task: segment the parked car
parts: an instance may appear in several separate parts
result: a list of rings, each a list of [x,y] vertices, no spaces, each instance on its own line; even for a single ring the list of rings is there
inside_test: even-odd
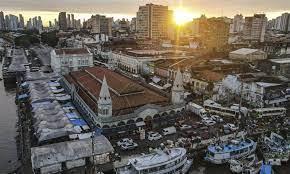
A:
[[[202,119],[203,124],[207,126],[211,126],[216,124],[216,122],[211,119],[212,118],[206,117]]]
[[[148,132],[148,139],[149,141],[158,140],[162,138],[162,134],[161,136],[158,132]]]
[[[205,131],[201,133],[200,136],[202,139],[209,139],[210,138],[209,133],[208,131]]]
[[[213,120],[219,123],[222,123],[224,120],[219,116],[217,115],[213,115],[211,116],[212,120]]]
[[[187,130],[192,128],[192,126],[191,125],[183,124],[178,128],[181,130]]]
[[[231,131],[235,131],[238,130],[238,127],[233,124],[229,123],[227,125]]]
[[[138,144],[133,142],[131,143],[125,143],[121,145],[121,149],[124,150],[130,150],[134,149],[138,147]]]
[[[205,121],[213,121],[212,118],[208,117],[204,117],[204,119],[203,117],[201,121],[202,121],[203,124]]]
[[[121,144],[129,143],[133,143],[133,140],[130,138],[124,138],[120,140],[117,142],[118,147],[119,146],[123,145]]]
[[[186,130],[181,133],[181,134],[183,137],[190,138],[197,135],[197,132],[192,130]]]
[[[172,127],[164,128],[162,131],[162,133],[164,136],[167,135],[175,134],[176,133],[176,129],[173,125]]]

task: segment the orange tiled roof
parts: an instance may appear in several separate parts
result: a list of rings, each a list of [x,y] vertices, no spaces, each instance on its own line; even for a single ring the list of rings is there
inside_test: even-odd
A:
[[[223,74],[208,70],[205,70],[201,72],[198,74],[198,78],[199,77],[207,81],[216,82],[222,80],[224,76]]]
[[[164,105],[168,104],[169,99],[135,82],[130,79],[123,76],[117,73],[104,68],[98,67],[87,68],[82,71],[73,72],[66,76],[65,77],[70,83],[74,83],[82,89],[88,95],[82,94],[83,99],[87,102],[90,102],[89,106],[96,112],[96,106],[99,95],[101,88],[101,82],[105,74],[107,81],[109,87],[110,93],[112,100],[113,115],[119,115],[126,114],[132,112],[137,108],[143,106],[147,104],[151,104]]]

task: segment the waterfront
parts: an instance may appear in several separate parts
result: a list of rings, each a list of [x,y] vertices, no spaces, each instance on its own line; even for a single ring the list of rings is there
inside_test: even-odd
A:
[[[2,157],[0,159],[0,173],[6,173],[9,171],[13,170],[17,163],[17,156],[16,139],[15,141],[16,134],[16,130],[17,116],[16,111],[17,107],[16,107],[14,99],[15,99],[15,88],[6,88],[5,89],[4,84],[2,80],[0,83],[0,112],[1,110],[0,119],[0,124],[1,128],[0,135],[0,153]],[[0,77],[2,77],[2,71],[0,71],[1,74]],[[0,67],[1,70],[3,68],[1,67]]]

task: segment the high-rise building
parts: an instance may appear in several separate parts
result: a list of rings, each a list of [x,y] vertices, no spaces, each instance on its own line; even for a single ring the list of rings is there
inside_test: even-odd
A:
[[[10,14],[9,16],[7,15],[5,16],[6,28],[7,30],[16,31],[18,28],[18,22],[19,24],[18,18],[17,16]]]
[[[6,29],[5,25],[5,21],[4,14],[1,10],[0,15],[0,30],[5,30]]]
[[[21,29],[25,28],[24,27],[24,19],[22,15],[23,14],[19,14],[19,26],[17,26]]]
[[[130,31],[132,32],[136,32],[137,22],[136,17],[135,17],[131,19],[130,26]]]
[[[70,14],[67,14],[67,27],[70,28],[71,28],[71,18]]]
[[[285,33],[290,33],[289,27],[290,23],[290,14],[288,13],[283,13],[281,17],[281,22],[280,27],[281,25],[280,29],[282,30],[279,30]]]
[[[72,29],[76,28],[75,23],[74,14],[71,14],[71,28],[74,28]]]
[[[243,31],[244,23],[244,19],[242,14],[238,14],[234,16],[233,23],[233,32],[236,33],[241,33]]]
[[[96,15],[92,15],[91,18],[84,22],[84,26],[85,28],[90,30],[91,33],[96,33],[105,34],[109,36],[112,36],[112,28],[113,18],[107,18],[106,16]]]
[[[221,17],[219,18],[207,18],[203,15],[199,20],[198,26],[198,30],[202,46],[209,50],[218,51],[222,51],[228,43],[229,37],[230,22],[225,21],[225,19]]]
[[[81,24],[81,20],[79,19],[77,20],[76,21],[76,29],[79,30],[81,29],[82,25]]]
[[[254,14],[254,16],[250,17],[246,17],[245,19],[244,30],[243,28],[244,39],[255,42],[264,42],[265,32],[266,32],[267,18],[265,14]]]
[[[60,12],[59,15],[59,29],[62,30],[67,30],[68,26],[67,25],[66,12]]]
[[[112,36],[112,27],[113,19],[114,18],[110,17],[101,16],[100,21],[100,32],[101,34],[105,34],[109,36]]]
[[[168,6],[157,5],[151,4],[147,4],[144,6],[140,6],[138,11],[137,14],[137,37],[140,39],[150,39],[155,40],[165,38],[167,38],[168,30],[168,17],[169,19],[168,10]]]
[[[28,30],[32,30],[33,28],[33,23],[31,18],[29,18],[29,20],[27,22],[26,26]]]

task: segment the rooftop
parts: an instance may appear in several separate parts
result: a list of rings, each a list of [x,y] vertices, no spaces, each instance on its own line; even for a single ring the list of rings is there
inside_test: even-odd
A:
[[[96,155],[113,152],[113,148],[111,144],[105,136],[101,135],[99,136],[95,136],[93,139],[94,148],[92,148],[92,139],[90,138],[71,141],[62,142],[58,143],[36,147],[31,148],[31,157],[32,167],[35,168],[39,168],[68,161],[71,161],[83,158],[92,156],[92,149],[94,149],[94,155]]]
[[[285,58],[281,59],[270,59],[271,62],[281,64],[290,64],[290,58]]]
[[[55,52],[57,55],[70,54],[68,55],[79,54],[89,54],[91,53],[87,50],[89,49],[81,48],[65,48],[61,49],[56,49]]]
[[[122,114],[129,113],[133,112],[136,108],[149,104],[165,105],[168,104],[169,99],[161,95],[156,92],[151,90],[132,80],[113,71],[100,67],[91,67],[81,71],[72,72],[64,77],[69,81],[67,82],[73,83],[79,86],[83,89],[79,91],[85,101],[93,110],[96,106],[99,95],[101,89],[103,77],[106,76],[113,107],[113,115],[117,115]]]
[[[212,82],[216,82],[222,80],[224,76],[223,74],[208,70],[203,70],[205,71],[202,71],[195,75],[196,78],[207,81]]]
[[[251,54],[260,50],[256,49],[244,48],[242,48],[231,52],[229,53],[231,54],[240,54],[244,55]]]

